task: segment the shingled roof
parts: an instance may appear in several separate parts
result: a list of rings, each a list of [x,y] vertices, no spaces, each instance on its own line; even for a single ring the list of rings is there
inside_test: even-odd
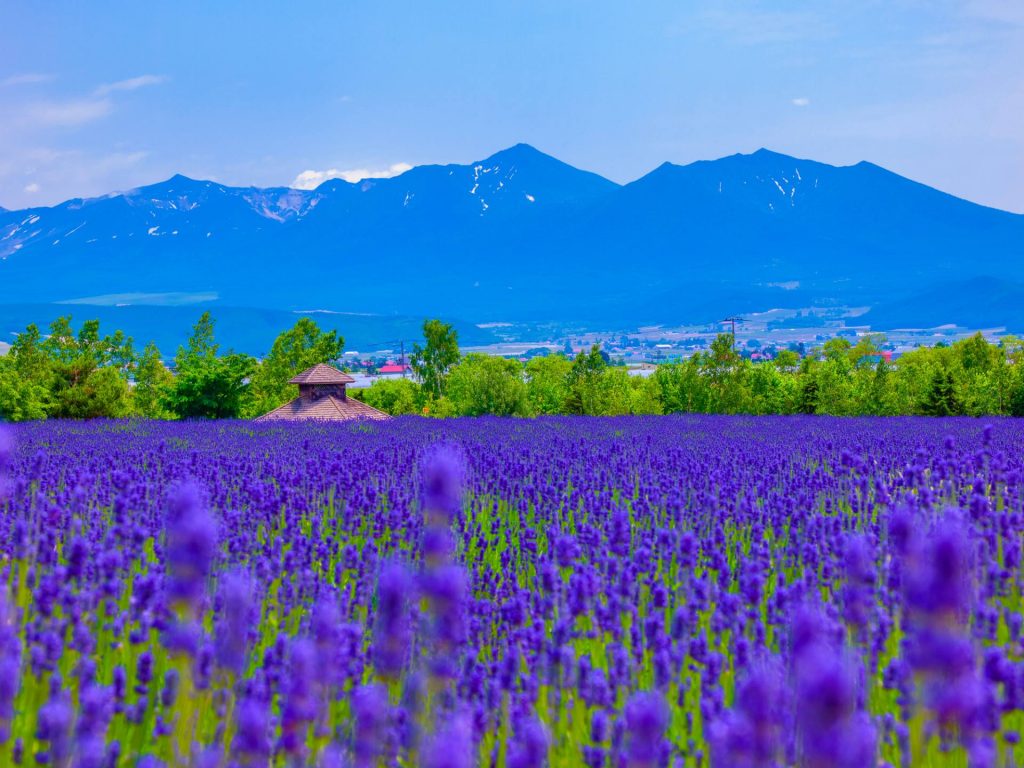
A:
[[[344,399],[334,395],[328,395],[315,400],[303,397],[297,398],[258,418],[257,421],[281,420],[304,420],[309,419],[345,421],[356,419],[386,420],[390,416],[360,401],[348,398]]]
[[[289,383],[304,385],[330,385],[354,383],[355,379],[331,366],[321,363],[310,368],[290,379]]]
[[[360,401],[348,398],[345,389],[346,385],[355,381],[352,377],[326,364],[317,364],[291,379],[290,383],[299,385],[300,396],[260,417],[256,421],[283,420],[304,420],[308,419],[344,421],[356,419],[385,420],[390,416]]]

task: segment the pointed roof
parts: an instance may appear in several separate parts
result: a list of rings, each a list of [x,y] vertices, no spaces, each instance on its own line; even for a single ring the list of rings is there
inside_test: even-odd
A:
[[[331,366],[321,363],[306,370],[289,380],[289,383],[303,385],[333,385],[354,383],[355,379]]]
[[[317,420],[346,421],[358,419],[383,420],[390,419],[388,415],[360,401],[351,398],[343,399],[333,394],[315,399],[299,397],[259,417],[256,421],[287,420]]]

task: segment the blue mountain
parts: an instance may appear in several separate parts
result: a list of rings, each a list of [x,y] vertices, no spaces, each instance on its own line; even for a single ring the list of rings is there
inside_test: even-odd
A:
[[[681,166],[668,163],[623,186],[520,144],[472,164],[420,166],[396,177],[351,183],[331,179],[314,190],[233,187],[177,176],[157,184],[99,198],[71,200],[53,207],[0,212],[0,304],[48,304],[70,300],[96,304],[187,304],[193,296],[220,306],[285,311],[320,309],[398,316],[448,315],[476,321],[531,320],[579,321],[598,326],[715,319],[729,312],[815,304],[898,306],[904,298],[983,284],[972,280],[991,275],[1024,284],[1024,217],[978,205],[911,181],[870,163],[838,167],[764,150]]]

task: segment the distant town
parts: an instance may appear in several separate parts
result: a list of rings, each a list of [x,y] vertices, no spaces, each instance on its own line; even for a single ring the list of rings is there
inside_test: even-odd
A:
[[[755,362],[774,360],[780,350],[791,350],[801,357],[833,338],[856,339],[867,335],[874,336],[880,353],[874,362],[892,363],[904,353],[919,347],[953,343],[979,332],[992,343],[1009,334],[1006,328],[967,328],[951,324],[935,328],[880,331],[855,323],[861,311],[857,309],[811,308],[803,310],[775,309],[711,323],[673,326],[647,326],[628,331],[596,331],[566,327],[553,328],[549,339],[541,340],[542,326],[513,323],[494,323],[485,325],[507,339],[498,343],[478,346],[464,345],[463,351],[513,358],[525,363],[534,357],[560,353],[573,357],[597,344],[608,355],[610,363],[625,366],[631,375],[649,376],[659,364],[680,361],[709,348],[713,340],[721,333],[735,334],[735,351],[741,357]],[[412,376],[407,347],[405,354],[400,348],[375,349],[371,351],[347,350],[342,361],[355,380],[351,389],[367,388],[378,381]]]

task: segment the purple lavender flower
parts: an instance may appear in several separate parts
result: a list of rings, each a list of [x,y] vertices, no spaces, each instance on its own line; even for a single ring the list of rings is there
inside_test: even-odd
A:
[[[81,692],[79,700],[79,715],[75,725],[75,768],[102,768],[106,755],[105,745],[108,726],[113,713],[113,702],[111,692],[106,687],[90,684]]]
[[[670,719],[670,712],[663,696],[655,692],[637,692],[632,695],[625,705],[625,719],[627,731],[626,762],[630,768],[653,768],[659,764],[666,746],[665,735]]]
[[[969,609],[973,592],[971,580],[969,544],[971,537],[955,513],[949,513],[927,540],[923,550],[913,557],[909,571],[906,591],[908,604],[911,610],[930,616],[945,616],[953,618],[964,615]]]
[[[13,432],[6,427],[0,424],[0,502],[4,501],[10,493],[9,489],[8,472],[13,463],[14,451],[14,441]]]
[[[19,637],[15,611],[6,598],[5,589],[0,589],[0,744],[6,743],[10,736],[10,725],[15,714],[14,705],[20,686],[21,668],[21,642]]]
[[[785,686],[780,662],[775,658],[755,665],[737,688],[735,706],[710,728],[711,763],[713,767],[754,768],[777,765],[783,762],[789,693]]]
[[[164,678],[164,683],[160,693],[160,698],[161,706],[166,710],[171,710],[174,706],[177,696],[180,680],[179,672],[174,668],[166,670]]]
[[[220,604],[220,611],[215,631],[215,658],[218,665],[236,675],[240,675],[244,671],[248,652],[248,637],[255,615],[252,583],[247,572],[236,568],[221,577],[218,597]]]
[[[353,727],[353,746],[354,768],[369,768],[375,764],[383,745],[383,740],[389,714],[389,708],[386,690],[379,684],[361,686],[354,691],[352,697]]]
[[[543,724],[534,718],[529,718],[520,724],[516,735],[516,739],[511,746],[509,753],[509,768],[546,768],[550,738]]]
[[[266,704],[252,697],[245,697],[240,702],[235,713],[236,728],[232,748],[233,752],[241,757],[244,765],[249,762],[255,765],[263,764],[270,753],[269,727],[270,723]]]
[[[445,444],[433,447],[422,461],[421,482],[421,494],[422,506],[432,518],[447,523],[461,511],[465,473],[465,463],[461,455],[453,446]]]
[[[400,562],[388,562],[382,568],[378,579],[377,592],[377,612],[373,640],[373,659],[377,673],[386,678],[396,678],[400,675],[409,650],[410,632],[408,606],[412,584],[411,577],[406,567]]]
[[[847,537],[843,552],[846,580],[843,590],[843,618],[858,631],[864,630],[869,621],[874,603],[873,591],[875,582],[874,557],[870,543],[864,535],[852,535]]]
[[[59,686],[59,678],[54,678],[50,687],[55,688],[51,693],[51,697],[39,710],[36,729],[36,738],[47,743],[45,753],[47,761],[54,765],[63,765],[70,755],[71,747],[71,728],[74,717],[70,695]]]
[[[0,475],[5,474],[9,469],[13,463],[14,449],[14,438],[13,431],[0,423]]]
[[[430,638],[433,643],[433,653],[431,661],[431,671],[438,677],[455,677],[455,653],[465,637],[466,625],[465,612],[468,587],[465,568],[455,565],[447,565],[426,571],[421,577],[421,591],[428,601],[430,614],[429,623]]]
[[[317,764],[317,768],[349,768],[349,763],[347,760],[344,752],[339,745],[332,743],[327,745],[321,753]]]
[[[433,735],[427,742],[422,759],[422,768],[472,768],[475,764],[474,753],[475,749],[470,722],[466,716],[458,714],[449,718]]]
[[[217,528],[197,485],[191,481],[179,485],[168,494],[167,501],[165,558],[168,566],[168,594],[172,602],[180,602],[193,609],[204,591],[211,566],[217,550]]]
[[[805,649],[796,661],[796,716],[800,734],[803,765],[842,768],[856,768],[875,764],[876,734],[866,714],[859,709],[856,676],[850,664],[825,643],[819,642]]]
[[[287,755],[302,758],[305,753],[306,729],[318,714],[315,688],[316,684],[315,651],[312,642],[305,638],[291,641],[288,675],[281,715],[281,727],[280,748]]]

